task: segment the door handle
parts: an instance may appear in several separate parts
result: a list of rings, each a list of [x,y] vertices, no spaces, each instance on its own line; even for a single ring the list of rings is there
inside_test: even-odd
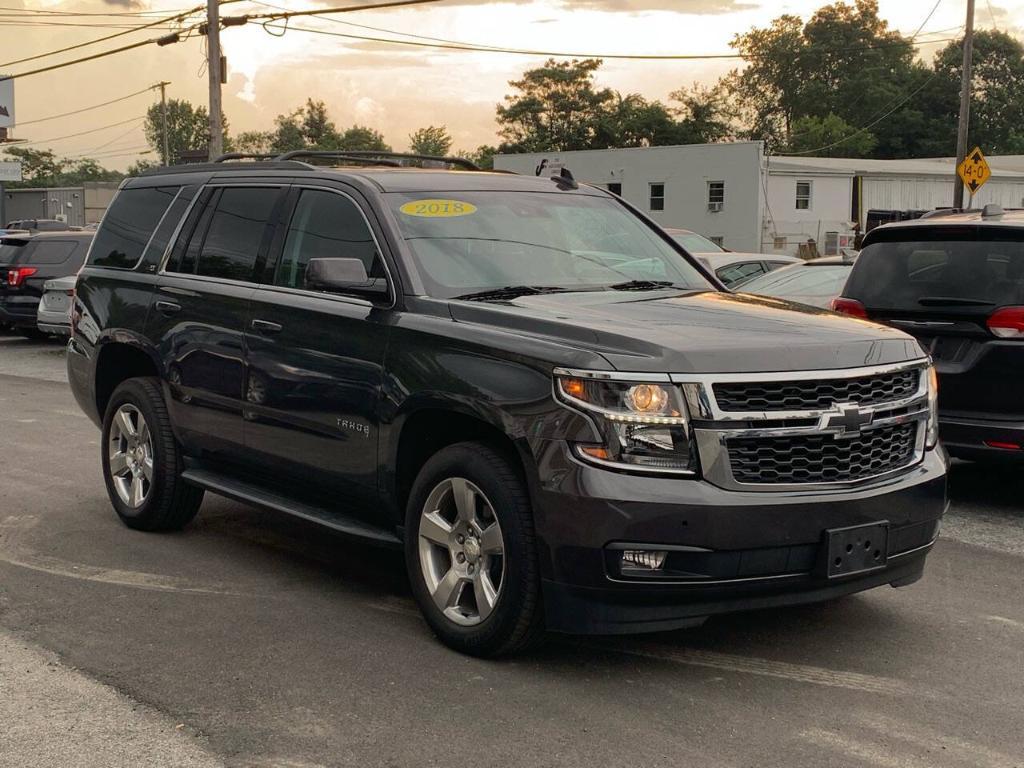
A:
[[[160,300],[155,303],[155,308],[164,315],[171,315],[175,314],[181,310],[181,306],[179,304],[167,301]]]
[[[262,334],[271,334],[280,332],[282,328],[281,324],[259,319],[254,319],[251,324],[252,329]]]

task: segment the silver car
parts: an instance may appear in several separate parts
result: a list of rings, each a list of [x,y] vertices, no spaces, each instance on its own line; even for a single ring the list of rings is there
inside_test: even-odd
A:
[[[43,285],[43,294],[37,309],[37,326],[41,332],[61,336],[71,336],[71,314],[77,274],[46,281]]]

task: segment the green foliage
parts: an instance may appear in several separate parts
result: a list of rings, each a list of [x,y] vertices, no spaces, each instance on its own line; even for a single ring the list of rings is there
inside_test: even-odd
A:
[[[729,101],[725,88],[721,85],[710,88],[695,83],[690,89],[680,89],[670,93],[669,98],[680,105],[672,111],[680,118],[679,127],[679,143],[711,143],[724,141],[732,138],[735,133],[733,123],[736,117],[734,108]]]
[[[209,114],[205,106],[194,106],[186,100],[170,99],[167,102],[167,124],[169,159],[163,158],[163,110],[160,103],[153,104],[148,110],[144,124],[144,132],[148,143],[157,157],[163,162],[175,163],[184,152],[205,150],[209,143]],[[225,139],[227,140],[228,130],[227,120],[222,118]],[[226,148],[230,146],[230,142],[225,141]]]
[[[345,150],[355,150],[370,151],[374,150],[385,151],[391,151],[391,146],[386,143],[381,133],[368,127],[355,125],[342,133],[339,140],[338,149]]]
[[[435,126],[431,125],[417,130],[409,136],[410,151],[415,154],[419,154],[439,156],[447,156],[452,146],[452,138],[448,132],[446,126]]]
[[[124,174],[103,168],[97,161],[90,158],[73,159],[56,156],[52,151],[13,146],[4,150],[8,159],[22,162],[23,181],[5,184],[10,188],[78,186],[86,182],[95,181],[118,181],[124,178]]]
[[[831,113],[823,118],[808,116],[798,118],[793,124],[793,131],[788,144],[782,149],[782,153],[806,153],[810,156],[833,157],[869,157],[877,144],[877,138],[868,131],[859,130],[838,116]]]

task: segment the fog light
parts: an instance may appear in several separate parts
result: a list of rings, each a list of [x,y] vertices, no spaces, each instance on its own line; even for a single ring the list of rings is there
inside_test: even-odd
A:
[[[662,570],[667,556],[667,551],[641,550],[624,550],[622,553],[622,569]]]

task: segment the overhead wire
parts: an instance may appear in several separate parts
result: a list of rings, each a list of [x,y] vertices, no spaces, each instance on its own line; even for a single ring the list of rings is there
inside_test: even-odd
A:
[[[14,124],[15,127],[21,127],[79,114],[130,99],[149,92],[159,87],[159,85],[154,85],[121,97],[89,106],[67,112],[27,121],[19,121]]]
[[[42,144],[49,144],[59,141],[99,132],[130,123],[141,121],[145,119],[147,115],[142,115],[85,131],[79,131],[75,133],[46,139],[21,142],[11,146],[26,146]]]

